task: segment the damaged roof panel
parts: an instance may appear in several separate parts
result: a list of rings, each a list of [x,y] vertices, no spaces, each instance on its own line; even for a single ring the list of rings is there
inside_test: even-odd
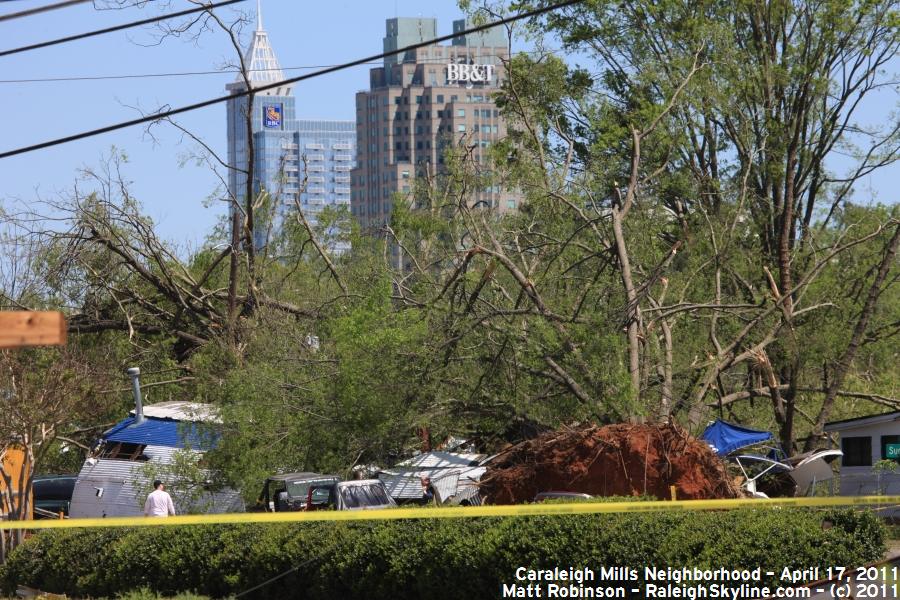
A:
[[[183,401],[168,401],[150,405],[143,406],[143,413],[146,417],[179,421],[222,423],[221,418],[216,414],[215,407],[209,404]],[[134,409],[129,413],[134,414]]]
[[[487,455],[482,454],[460,453],[454,453],[439,451],[433,451],[420,454],[397,464],[396,467],[401,467],[411,469],[431,469],[454,468],[472,466],[476,466],[480,464]]]
[[[139,424],[134,424],[134,417],[128,417],[103,434],[103,439],[109,442],[122,442],[170,447],[175,448],[190,448],[196,450],[208,450],[214,447],[218,440],[218,435],[206,428],[202,428],[194,423],[148,418]]]
[[[378,474],[378,478],[383,482],[390,496],[396,499],[418,499],[422,497],[423,493],[421,478],[426,476],[431,478],[432,485],[436,488],[441,498],[445,499],[461,494],[464,489],[477,486],[480,479],[486,471],[485,467],[442,469],[436,471],[431,469],[403,471],[384,471]]]

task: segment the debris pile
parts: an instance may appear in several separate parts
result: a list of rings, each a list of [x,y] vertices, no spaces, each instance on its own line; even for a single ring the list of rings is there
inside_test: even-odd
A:
[[[487,463],[487,471],[481,480],[481,492],[488,502],[494,504],[512,504],[532,501],[537,493],[551,491],[569,491],[601,496],[624,496],[647,495],[663,499],[670,497],[670,486],[676,486],[678,499],[736,498],[741,494],[728,475],[724,464],[705,442],[690,435],[677,424],[615,424],[606,426],[585,425],[549,432],[507,448]]]

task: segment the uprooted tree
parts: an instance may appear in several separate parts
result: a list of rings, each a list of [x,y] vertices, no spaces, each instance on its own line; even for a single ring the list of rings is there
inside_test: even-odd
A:
[[[880,89],[893,84],[888,68],[898,49],[897,10],[893,2],[829,2],[816,4],[751,0],[736,3],[634,2],[614,6],[588,1],[542,16],[534,31],[548,30],[587,65],[573,69],[552,55],[516,56],[501,101],[512,124],[510,142],[498,153],[530,200],[520,213],[532,219],[504,232],[519,272],[526,302],[562,285],[551,269],[568,257],[566,276],[582,284],[564,297],[578,299],[578,313],[544,301],[539,310],[569,327],[584,315],[582,305],[608,306],[606,327],[617,321],[621,328],[635,414],[683,416],[697,429],[712,409],[747,413],[735,404],[762,398],[772,407],[763,420],[778,428],[782,444],[791,452],[800,431],[808,434],[805,447],[817,444],[839,396],[898,404],[873,390],[844,388],[853,377],[850,366],[861,353],[881,354],[888,336],[896,335],[898,213],[862,197],[857,207],[862,177],[895,163],[900,153],[900,125],[895,114],[880,122],[862,124],[860,106]],[[578,369],[578,344],[564,352],[569,368],[553,369],[579,399],[592,400],[590,373]],[[837,152],[853,158],[843,174],[834,173]],[[620,280],[621,290],[614,292],[604,274]],[[517,9],[547,4],[535,1],[514,3]],[[579,276],[578,268],[591,263],[596,268]]]

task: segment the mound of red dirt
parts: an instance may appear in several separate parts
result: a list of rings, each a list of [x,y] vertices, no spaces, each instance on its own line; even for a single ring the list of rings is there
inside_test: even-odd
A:
[[[677,424],[615,424],[601,427],[594,425],[562,428],[509,447],[491,460],[481,482],[481,490],[487,501],[494,504],[510,504],[532,501],[537,493],[549,491],[569,491],[601,496],[625,496],[648,495],[663,499],[670,498],[670,486],[676,486],[678,499],[736,498],[741,494],[726,473],[725,465],[706,443],[690,435]]]

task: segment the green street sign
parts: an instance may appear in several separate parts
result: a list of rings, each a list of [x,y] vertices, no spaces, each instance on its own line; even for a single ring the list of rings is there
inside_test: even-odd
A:
[[[895,459],[900,458],[900,444],[886,444],[886,458],[891,459]]]

